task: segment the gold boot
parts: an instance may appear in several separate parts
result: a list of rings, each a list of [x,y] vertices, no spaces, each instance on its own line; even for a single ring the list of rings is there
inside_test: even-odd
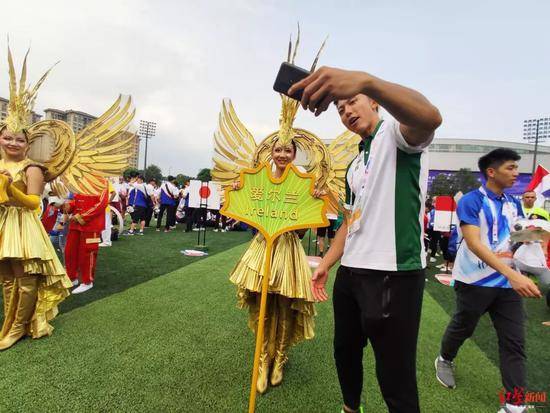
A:
[[[15,277],[9,278],[5,277],[2,284],[3,288],[3,304],[4,310],[3,315],[4,319],[2,327],[0,331],[0,339],[4,337],[8,332],[12,324],[15,310],[15,306],[13,304],[14,299],[13,294],[16,289],[15,286]]]
[[[38,277],[34,276],[27,276],[23,277],[17,277],[16,282],[16,287],[19,295],[17,305],[15,312],[15,319],[9,331],[0,341],[0,351],[8,349],[27,334],[28,325],[35,311],[38,288]]]
[[[269,359],[267,349],[267,340],[265,336],[262,345],[262,352],[260,357],[259,370],[257,382],[257,389],[258,393],[263,394],[266,392],[268,386],[269,368]]]
[[[283,379],[283,372],[284,366],[288,359],[287,355],[287,351],[290,341],[293,328],[293,320],[294,322],[291,306],[290,308],[291,302],[287,297],[279,296],[277,302],[279,312],[278,317],[276,350],[271,375],[270,382],[272,386],[276,386],[280,385]]]
[[[274,351],[273,344],[274,340],[273,336],[276,326],[276,315],[273,310],[275,308],[274,301],[270,293],[268,295],[266,305],[266,315],[264,321],[264,334],[263,338],[260,358],[259,371],[257,383],[257,389],[258,393],[263,394],[266,392],[269,381],[269,370]],[[258,315],[259,317],[260,299],[260,294],[257,294],[257,301]]]

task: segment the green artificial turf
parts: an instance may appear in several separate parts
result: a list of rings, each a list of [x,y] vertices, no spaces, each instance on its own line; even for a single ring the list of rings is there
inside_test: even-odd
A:
[[[228,273],[245,248],[245,243],[208,257],[180,262],[179,250],[190,246],[179,240],[184,234],[160,234],[141,238],[133,237],[103,252],[105,262],[118,263],[116,268],[99,267],[98,276],[107,283],[127,278],[126,284],[89,302],[71,306],[70,297],[54,323],[56,330],[52,337],[38,340],[25,339],[8,351],[0,353],[0,390],[0,411],[140,412],[246,412],[253,350],[253,337],[246,327],[246,313],[235,307],[234,287],[227,280]],[[430,294],[425,294],[418,355],[418,373],[421,404],[424,412],[497,412],[500,383],[498,369],[474,341],[467,342],[461,351],[457,373],[459,388],[453,392],[443,388],[435,381],[433,363],[438,351],[440,338],[448,320],[448,314]],[[329,302],[318,305],[316,338],[292,349],[283,385],[258,398],[258,412],[339,412],[341,400],[332,355],[332,310]],[[364,396],[367,401],[366,413],[386,411],[375,380],[372,353],[366,350]],[[211,234],[213,243],[239,244],[250,235]],[[133,268],[131,273],[123,264],[131,261]]]
[[[83,294],[73,296],[61,304],[60,311],[67,312],[86,304],[122,291],[151,279],[183,267],[202,258],[185,256],[179,252],[185,249],[194,249],[198,243],[198,232],[185,233],[179,224],[177,229],[169,233],[157,232],[154,227],[146,228],[145,235],[122,236],[109,248],[100,248],[96,276],[93,289]],[[206,235],[206,243],[209,255],[214,255],[240,243],[247,242],[252,238],[250,232],[232,232],[222,233],[209,230]],[[201,234],[201,243],[203,239]]]

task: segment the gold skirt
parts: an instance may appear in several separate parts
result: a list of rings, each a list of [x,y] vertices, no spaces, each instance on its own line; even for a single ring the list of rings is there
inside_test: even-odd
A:
[[[0,205],[0,281],[13,278],[14,274],[11,267],[10,260],[16,260],[22,264],[25,275],[34,275],[39,277],[38,295],[35,311],[31,321],[29,334],[35,339],[52,333],[53,328],[49,323],[58,313],[57,305],[69,295],[69,290],[72,286],[71,281],[67,276],[64,268],[57,256],[53,246],[37,214],[25,208],[10,206]]]
[[[268,292],[272,294],[279,294],[291,299],[291,307],[295,315],[295,320],[290,344],[296,344],[305,339],[312,339],[314,335],[314,318],[316,314],[314,306],[314,300],[311,290],[311,270],[299,238],[295,232],[281,234],[273,246],[272,264]],[[246,251],[241,258],[230,275],[230,279],[237,287],[238,308],[249,308],[250,315],[248,324],[251,330],[255,332],[259,314],[257,294],[261,292],[261,287],[264,271],[264,264],[266,244],[265,238],[261,234],[257,234]]]

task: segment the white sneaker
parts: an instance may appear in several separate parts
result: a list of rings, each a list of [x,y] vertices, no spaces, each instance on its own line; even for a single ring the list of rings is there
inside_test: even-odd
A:
[[[77,279],[72,281],[72,286],[75,287],[79,285],[79,280]]]
[[[76,288],[72,291],[72,294],[78,294],[83,293],[93,288],[93,283],[89,283],[91,284],[82,284]]]
[[[432,257],[430,257],[430,262],[436,262],[437,261],[436,258]]]
[[[221,229],[221,232],[224,233],[227,231],[225,229]]]
[[[218,232],[218,229],[217,228],[212,231],[214,232]]]
[[[110,243],[105,243],[103,242],[99,244],[99,247],[110,247],[113,245]]]

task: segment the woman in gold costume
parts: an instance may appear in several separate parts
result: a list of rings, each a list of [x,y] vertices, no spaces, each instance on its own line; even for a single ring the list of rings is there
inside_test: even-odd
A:
[[[128,166],[129,150],[136,136],[127,129],[136,112],[131,110],[131,98],[123,99],[121,95],[106,112],[76,135],[68,124],[59,120],[46,120],[30,124],[32,109],[38,90],[48,75],[49,69],[33,87],[27,87],[26,82],[28,51],[25,57],[18,86],[11,52],[8,47],[9,85],[10,96],[7,116],[0,124],[0,280],[2,284],[4,316],[0,337],[0,350],[6,350],[26,335],[38,338],[52,334],[53,328],[49,323],[58,313],[57,306],[68,294],[72,284],[58,258],[38,215],[44,184],[60,177],[64,185],[57,181],[56,186],[62,186],[74,193],[89,194],[98,194],[104,189],[104,177],[119,175]]]
[[[6,350],[26,335],[38,338],[52,334],[53,328],[49,323],[57,314],[57,305],[69,294],[68,290],[72,285],[63,267],[58,258],[47,234],[42,225],[37,212],[39,208],[44,184],[45,167],[27,158],[29,143],[25,128],[20,123],[12,122],[8,118],[6,123],[0,125],[0,146],[2,159],[0,159],[0,278],[3,288],[4,321],[0,333],[0,350]]]
[[[279,385],[283,378],[283,367],[288,359],[288,348],[306,339],[312,339],[314,335],[314,318],[315,314],[314,299],[311,290],[311,271],[297,231],[284,233],[277,238],[273,246],[272,263],[264,333],[257,386],[258,392],[265,393],[269,383],[273,386]],[[230,275],[230,279],[238,288],[237,294],[239,308],[249,308],[249,327],[256,332],[259,317],[260,297],[264,265],[266,242],[264,237],[258,233]],[[277,140],[272,144],[271,155],[273,162],[273,178],[280,178],[288,165],[296,159],[297,145],[292,141],[286,144]],[[321,195],[318,190],[315,195]]]
[[[271,163],[274,177],[280,177],[287,166],[295,161],[298,155],[305,172],[314,176],[317,188],[314,195],[327,194],[330,202],[329,211],[338,211],[340,201],[345,197],[344,179],[347,166],[355,156],[360,137],[347,131],[335,139],[328,147],[310,131],[292,127],[299,105],[297,101],[281,95],[282,107],[279,123],[279,130],[271,134],[257,145],[252,135],[238,118],[230,101],[223,102],[218,131],[214,134],[215,146],[212,174],[213,179],[223,187],[238,186],[239,172],[245,168],[254,168],[263,162]],[[314,338],[314,300],[311,290],[311,271],[297,232],[287,232],[277,238],[273,247],[264,334],[257,385],[257,391],[264,394],[269,384],[276,386],[282,382],[284,366],[288,359],[288,349],[299,342]],[[230,279],[237,287],[238,307],[249,309],[248,325],[255,333],[258,325],[261,286],[263,277],[266,240],[259,234],[254,237],[249,247],[230,274]],[[296,55],[296,46],[290,43],[287,62],[293,63]],[[320,50],[311,69],[313,71],[319,56]]]

